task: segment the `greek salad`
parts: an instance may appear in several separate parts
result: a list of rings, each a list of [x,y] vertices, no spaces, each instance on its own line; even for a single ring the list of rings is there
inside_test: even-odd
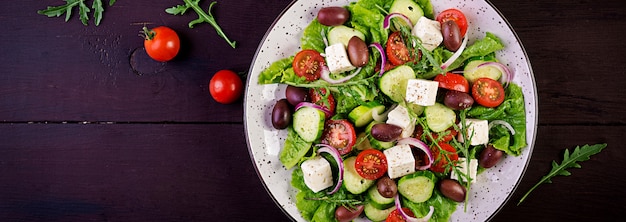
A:
[[[278,158],[286,169],[292,169],[291,185],[298,191],[295,197],[296,206],[304,219],[311,221],[351,221],[357,219],[375,221],[448,221],[458,204],[464,204],[471,198],[468,194],[478,174],[498,164],[505,155],[519,156],[526,145],[526,120],[521,87],[512,82],[513,74],[506,65],[499,62],[495,53],[505,47],[497,36],[488,32],[481,38],[469,40],[467,32],[473,28],[469,26],[465,13],[453,7],[435,14],[430,0],[360,0],[341,7],[323,7],[303,32],[300,51],[274,62],[259,74],[259,84],[286,84],[285,97],[275,102],[270,119],[274,128],[287,131],[287,136]]]

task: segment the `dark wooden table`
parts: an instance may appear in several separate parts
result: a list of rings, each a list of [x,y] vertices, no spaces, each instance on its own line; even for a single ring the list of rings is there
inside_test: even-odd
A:
[[[215,5],[214,15],[231,39],[237,40],[239,46],[232,50],[207,23],[189,29],[186,24],[197,17],[192,13],[177,17],[167,14],[163,10],[183,1],[119,0],[114,6],[105,8],[104,18],[99,26],[81,24],[75,11],[69,22],[36,14],[37,10],[64,2],[49,0],[45,1],[14,1],[0,6],[0,180],[0,221],[284,221],[288,219],[264,189],[248,153],[244,131],[242,101],[228,105],[216,103],[209,95],[207,84],[214,73],[222,68],[240,72],[247,71],[259,42],[274,20],[291,0],[224,0]],[[623,146],[626,127],[626,5],[620,0],[585,1],[555,0],[546,1],[492,0],[493,4],[506,16],[525,46],[533,67],[539,95],[539,123],[536,143],[530,164],[520,185],[493,221],[617,221],[626,209],[625,172],[626,150]],[[582,164],[583,168],[571,170],[572,176],[553,178],[553,184],[543,184],[520,206],[514,205],[524,192],[550,170],[552,160],[561,161],[563,150],[588,143],[609,143],[605,150]],[[181,53],[175,60],[164,64],[153,62],[146,57],[139,32],[144,24],[150,27],[165,25],[177,30],[183,42]],[[205,10],[210,1],[202,1]]]

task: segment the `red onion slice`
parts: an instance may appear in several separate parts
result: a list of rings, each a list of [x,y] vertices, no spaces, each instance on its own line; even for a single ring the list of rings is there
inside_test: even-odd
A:
[[[503,85],[506,88],[512,80],[514,76],[513,75],[513,74],[508,67],[501,63],[497,62],[486,62],[477,66],[476,69],[482,67],[488,66],[493,67],[499,70],[503,75],[500,79],[500,81]]]
[[[429,213],[423,217],[422,218],[418,218],[412,217],[404,212],[401,207],[400,199],[400,195],[396,195],[395,200],[395,204],[396,208],[399,212],[404,218],[407,222],[428,222],[432,216],[434,212],[434,208],[433,206],[429,206]]]
[[[447,68],[458,59],[466,47],[467,45],[468,40],[468,36],[466,35],[464,38],[462,43],[458,50],[445,62],[441,65],[441,69],[445,70]]]
[[[323,41],[325,45],[325,47],[328,47],[328,40],[326,36],[326,34],[324,30],[323,29],[320,33],[322,37]]]
[[[321,71],[321,78],[329,83],[333,84],[337,84],[345,82],[349,80],[355,76],[359,74],[362,69],[362,67],[357,68],[353,73],[345,77],[338,79],[332,79],[330,76],[330,71],[329,71],[327,66],[323,66]]]
[[[324,107],[314,103],[308,102],[301,102],[296,105],[295,110],[297,110],[303,107],[309,107],[314,108],[320,110],[325,113],[326,118],[329,118],[333,116],[333,114],[331,111]]]
[[[333,194],[337,192],[340,188],[342,184],[344,171],[343,162],[343,161],[339,152],[334,147],[324,144],[317,144],[316,146],[320,147],[317,151],[318,155],[322,153],[323,152],[328,153],[333,157],[336,162],[338,166],[339,171],[338,174],[338,180],[335,186],[332,191],[326,193],[329,194]]]
[[[501,120],[492,120],[488,125],[489,129],[490,129],[496,125],[501,125],[508,129],[511,133],[513,135],[515,135],[516,132],[512,126],[508,122]]]
[[[400,145],[407,144],[415,147],[419,149],[424,152],[427,156],[430,162],[426,165],[418,167],[415,168],[418,170],[424,170],[429,169],[432,164],[434,160],[433,154],[426,144],[421,141],[418,139],[410,137],[406,138],[405,138],[398,140],[398,144]]]
[[[386,55],[382,46],[378,43],[372,43],[368,46],[370,47],[373,47],[377,49],[381,56],[381,64],[380,68],[379,77],[382,76],[385,70],[386,62]]]
[[[393,18],[400,18],[404,20],[412,29],[413,25],[409,18],[406,16],[400,13],[389,13],[384,19],[383,23],[383,27],[384,29],[388,29],[390,26],[392,17]]]

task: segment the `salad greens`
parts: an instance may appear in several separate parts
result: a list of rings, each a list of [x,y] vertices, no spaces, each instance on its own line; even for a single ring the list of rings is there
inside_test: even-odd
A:
[[[65,0],[66,4],[58,6],[48,6],[47,9],[41,10],[38,11],[38,14],[45,15],[49,17],[58,17],[65,13],[65,22],[69,21],[72,12],[75,7],[79,7],[79,18],[84,25],[88,25],[89,18],[88,14],[93,8],[93,17],[95,21],[95,25],[97,26],[100,24],[104,10],[102,0],[94,0],[90,9],[85,2],[87,0]],[[109,0],[109,6],[112,6],[115,2],[115,0]]]
[[[232,48],[236,48],[236,42],[229,39],[218,24],[215,19],[211,12],[211,10],[217,2],[215,1],[210,4],[207,12],[204,11],[199,5],[200,0],[182,0],[185,4],[172,7],[165,10],[168,13],[174,15],[182,15],[190,8],[194,10],[199,17],[197,19],[193,20],[188,24],[189,28],[193,28],[194,25],[201,23],[208,23],[213,26],[219,36],[223,38]]]
[[[425,132],[421,139],[428,142],[433,147],[439,147],[438,140],[431,135],[426,119],[421,112],[407,104],[397,104],[386,95],[380,92],[378,70],[382,57],[377,50],[371,49],[369,55],[370,60],[355,77],[342,83],[332,84],[324,80],[307,81],[304,77],[298,77],[292,66],[295,56],[291,56],[275,61],[259,74],[258,84],[285,84],[299,87],[328,89],[337,101],[335,114],[331,119],[345,119],[350,111],[358,106],[374,101],[386,106],[399,105],[411,107],[410,115]],[[330,195],[325,192],[313,192],[304,182],[302,169],[298,167],[302,162],[314,157],[317,149],[311,142],[304,142],[290,125],[284,146],[279,155],[280,162],[288,169],[293,169],[291,184],[297,191],[295,198],[296,206],[303,218],[309,221],[335,221],[334,212],[338,205],[351,205],[367,203],[369,198],[362,194],[352,194],[342,185],[336,193]],[[489,129],[489,144],[511,156],[519,156],[526,145],[526,122],[523,93],[518,85],[511,83],[506,89],[504,103],[491,109],[476,104],[469,109],[455,112],[461,119],[461,126],[453,125],[463,137],[471,141],[459,127],[465,128],[465,117],[491,121],[504,121],[514,129],[514,133],[504,126],[495,125]],[[432,51],[424,50],[420,39],[415,37],[416,46],[424,55],[420,61],[410,65],[420,79],[431,79],[438,74],[462,68],[468,61],[478,58],[495,58],[495,52],[504,48],[502,41],[494,34],[487,32],[485,36],[468,45],[456,61],[443,70],[439,66],[455,54],[441,45]],[[386,0],[359,0],[344,7],[352,14],[346,25],[364,34],[366,43],[377,43],[384,46],[391,31],[382,27],[385,18],[393,2]],[[428,214],[430,205],[436,208],[430,221],[447,221],[458,206],[456,202],[446,197],[436,188],[429,199],[422,203],[414,203],[401,196],[402,205],[411,209],[417,218]],[[325,52],[325,36],[332,27],[322,25],[315,19],[304,28],[301,40],[301,50],[310,49],[320,52]],[[454,137],[450,143],[458,148],[458,155],[467,158],[475,158],[484,145],[470,146],[468,141],[461,143]],[[472,180],[466,172],[461,172],[455,162],[448,159],[448,165],[454,169],[435,174],[441,178],[448,177],[450,171],[455,171],[460,178],[466,179],[463,184],[468,190]],[[425,17],[435,19],[434,11],[430,0],[415,0],[422,8]],[[337,164],[332,158],[327,158],[331,164],[336,178]],[[349,73],[333,73],[330,78],[340,78]],[[401,27],[398,31],[406,33],[411,31]],[[369,139],[360,138],[357,144]],[[465,161],[468,169],[470,161]],[[485,171],[481,167],[478,172]]]

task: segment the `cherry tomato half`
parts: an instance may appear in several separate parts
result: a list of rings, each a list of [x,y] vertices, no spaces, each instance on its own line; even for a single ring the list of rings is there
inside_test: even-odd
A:
[[[395,209],[397,210],[394,210],[390,213],[389,214],[385,221],[386,222],[404,222],[406,221],[399,211],[399,209]],[[415,217],[413,213],[409,208],[404,207],[400,209],[409,216],[414,217]]]
[[[144,46],[147,53],[151,58],[155,60],[160,62],[164,62],[168,61],[172,59],[178,54],[180,47],[180,40],[176,32],[168,27],[162,26],[149,30],[144,27],[143,33],[145,37],[144,42]]]
[[[240,98],[244,90],[242,81],[240,77],[234,72],[230,70],[220,70],[214,74],[210,81],[209,85],[209,89],[210,93],[214,100],[220,103],[225,104],[233,103]]]
[[[323,133],[321,143],[329,145],[337,149],[342,156],[350,152],[352,148],[356,143],[356,133],[354,127],[351,122],[345,119],[339,120],[327,120],[325,124]]]
[[[387,171],[387,164],[385,155],[381,151],[374,149],[366,149],[358,154],[355,161],[355,169],[360,176],[366,179],[373,180],[377,179],[383,176]]]
[[[322,67],[325,65],[325,61],[319,52],[310,49],[306,49],[299,52],[295,56],[293,61],[292,66],[296,75],[300,77],[305,77],[307,81],[313,81],[319,79],[321,76]]]
[[[336,102],[334,97],[331,93],[327,93],[326,89],[324,88],[310,88],[309,91],[309,97],[311,100],[311,102],[326,108],[327,109],[333,114],[336,108]]]
[[[430,170],[434,172],[443,173],[447,171],[447,170],[451,170],[451,166],[447,168],[449,162],[448,160],[455,162],[458,160],[458,155],[457,151],[454,147],[447,143],[440,142],[438,143],[439,147],[435,145],[430,148],[432,152],[434,157],[434,161],[430,168]]]
[[[455,22],[458,26],[460,30],[461,36],[461,37],[465,36],[466,32],[467,32],[468,26],[467,20],[463,12],[459,10],[454,8],[450,8],[443,11],[437,15],[436,20],[440,22],[440,23],[444,23],[446,21],[451,20]]]
[[[477,103],[483,106],[488,107],[495,107],[500,105],[504,101],[505,97],[505,92],[503,87],[501,83],[495,80],[488,78],[479,78],[473,83],[472,90],[472,95]]]
[[[439,87],[451,90],[454,90],[467,93],[469,92],[469,83],[466,78],[462,75],[449,72],[444,75],[443,74],[439,74],[433,79],[438,82],[439,82]]]
[[[386,44],[386,52],[388,60],[394,65],[398,66],[410,61],[415,60],[410,54],[408,49],[404,43],[403,39],[400,32],[395,32],[390,35]]]

